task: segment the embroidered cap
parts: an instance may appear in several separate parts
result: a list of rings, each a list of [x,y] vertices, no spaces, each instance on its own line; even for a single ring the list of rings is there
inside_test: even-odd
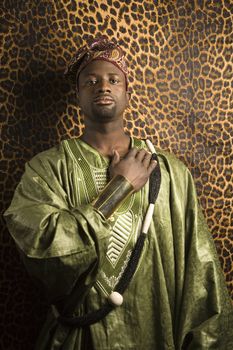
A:
[[[106,36],[102,36],[95,39],[89,40],[86,45],[82,46],[77,52],[71,60],[65,72],[65,74],[72,83],[76,85],[80,72],[91,62],[95,60],[104,60],[109,62],[113,64],[123,72],[125,76],[126,82],[126,88],[128,88],[128,82],[127,73],[128,75],[127,65],[124,54],[119,44],[112,40],[110,41]]]

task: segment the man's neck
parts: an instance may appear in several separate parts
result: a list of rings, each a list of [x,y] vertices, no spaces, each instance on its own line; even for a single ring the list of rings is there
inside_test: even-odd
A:
[[[119,127],[114,128],[107,124],[108,125],[101,125],[101,129],[99,126],[93,126],[87,125],[83,133],[80,138],[87,143],[99,151],[103,155],[111,158],[113,155],[113,150],[117,150],[122,158],[128,152],[130,145],[130,137],[125,134],[124,130],[123,125]]]

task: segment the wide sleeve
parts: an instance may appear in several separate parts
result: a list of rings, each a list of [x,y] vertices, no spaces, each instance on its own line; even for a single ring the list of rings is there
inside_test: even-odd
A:
[[[233,316],[231,302],[227,291],[224,277],[215,248],[214,243],[198,203],[193,180],[189,171],[187,169],[186,176],[186,186],[187,194],[185,220],[185,231],[186,233],[184,251],[185,258],[184,275],[184,281],[180,308],[178,316],[180,329],[178,342],[181,345],[177,348],[192,350],[190,349],[219,349],[233,349],[233,330],[232,332]]]
[[[17,245],[29,273],[42,283],[51,301],[58,299],[62,296],[68,295],[79,279],[87,287],[93,284],[101,260],[106,251],[106,247],[110,229],[108,222],[91,204],[76,206],[70,205],[67,192],[60,178],[66,178],[63,182],[69,177],[69,172],[65,173],[65,167],[59,159],[56,163],[45,164],[40,157],[36,157],[26,165],[25,173],[16,189],[11,205],[4,215],[9,230]]]

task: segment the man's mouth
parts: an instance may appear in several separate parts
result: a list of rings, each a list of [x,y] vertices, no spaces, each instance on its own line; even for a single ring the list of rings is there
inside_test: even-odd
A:
[[[112,98],[111,97],[107,97],[106,95],[106,97],[102,96],[103,97],[98,97],[94,99],[94,103],[98,105],[109,105],[113,103],[114,102]]]

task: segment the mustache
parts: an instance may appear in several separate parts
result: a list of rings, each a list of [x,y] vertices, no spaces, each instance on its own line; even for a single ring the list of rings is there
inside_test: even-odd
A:
[[[105,93],[101,94],[98,94],[98,95],[94,97],[93,101],[95,102],[102,99],[113,101],[115,101],[113,97],[109,94],[104,94]]]

